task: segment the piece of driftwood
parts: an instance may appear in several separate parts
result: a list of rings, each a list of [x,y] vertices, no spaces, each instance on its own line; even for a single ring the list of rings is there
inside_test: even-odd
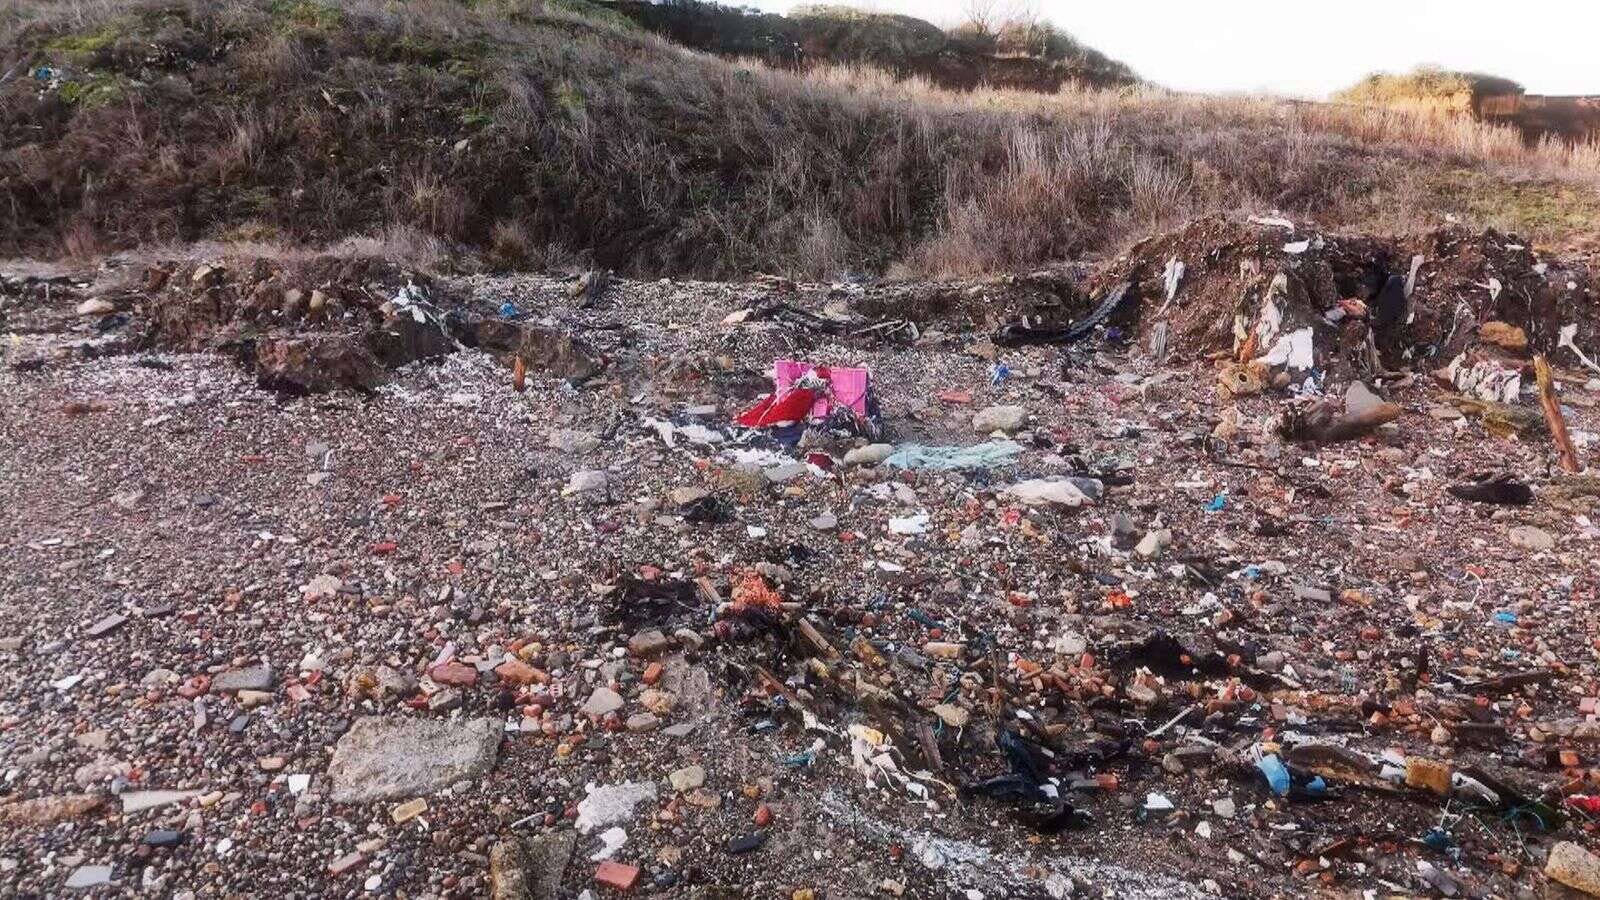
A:
[[[1533,361],[1541,406],[1553,440],[1558,450],[1560,467],[1566,472],[1577,473],[1583,469],[1577,450],[1570,437],[1555,389],[1549,364],[1543,355],[1535,355]]]

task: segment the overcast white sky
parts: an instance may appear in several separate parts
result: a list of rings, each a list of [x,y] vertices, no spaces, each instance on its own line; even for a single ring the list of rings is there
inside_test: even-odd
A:
[[[1376,70],[1408,70],[1421,63],[1494,73],[1515,79],[1536,94],[1600,94],[1600,0],[1312,0],[1034,0],[1033,9],[1099,50],[1129,64],[1144,78],[1172,88],[1202,91],[1265,91],[1319,98]],[[828,0],[832,2],[911,14],[944,25],[962,19],[967,0]],[[795,0],[743,0],[769,11],[784,12],[799,3]]]

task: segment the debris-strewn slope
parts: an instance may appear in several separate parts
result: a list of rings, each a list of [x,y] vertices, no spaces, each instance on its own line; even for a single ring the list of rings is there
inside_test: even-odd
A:
[[[508,276],[427,279],[381,260],[227,260],[0,279],[0,807],[7,888],[40,896],[82,887],[150,893],[477,896],[521,884],[540,900],[618,888],[671,897],[1281,897],[1317,890],[1513,897],[1581,878],[1595,810],[1600,478],[1563,472],[1522,373],[1540,350],[1555,364],[1568,426],[1586,461],[1600,449],[1600,383],[1550,326],[1570,322],[1593,357],[1598,285],[1583,264],[1542,256],[1506,234],[1450,231],[1411,243],[1323,233],[1303,225],[1206,219],[1101,268],[946,284],[701,283]],[[882,444],[828,422],[790,437],[730,425],[769,383],[775,357],[871,369]],[[1110,282],[1131,285],[1116,313],[1073,345],[1024,344],[1082,316]],[[1456,351],[1496,374],[1494,404],[1426,372]],[[1283,429],[1331,406],[1371,424],[1334,435]],[[1366,331],[1382,353],[1339,361],[1343,338]],[[333,341],[347,354],[266,354],[262,348]],[[532,330],[567,341],[570,353],[540,356]],[[1244,358],[1256,383],[1217,381]]]

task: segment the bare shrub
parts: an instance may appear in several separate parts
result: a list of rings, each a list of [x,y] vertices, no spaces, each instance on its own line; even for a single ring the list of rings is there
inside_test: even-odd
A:
[[[838,220],[821,210],[813,210],[804,215],[795,240],[794,249],[787,272],[792,276],[824,280],[834,279],[846,270],[850,262],[851,244]]]
[[[400,261],[409,266],[424,270],[447,270],[452,255],[449,246],[437,236],[407,223],[396,223],[385,227],[375,235],[364,235],[349,237],[330,247],[329,252],[343,255],[380,257]]]
[[[491,262],[501,267],[510,269],[527,268],[535,259],[535,244],[531,232],[521,221],[501,219],[493,226],[489,254]]]
[[[424,171],[402,178],[397,213],[403,223],[444,238],[458,237],[463,233],[469,213],[469,201],[457,187],[439,173]]]
[[[77,218],[67,224],[62,230],[60,239],[65,256],[70,259],[79,260],[95,259],[103,255],[108,247],[101,237],[95,225],[86,219]]]
[[[1184,219],[1188,209],[1188,186],[1185,177],[1161,158],[1145,154],[1134,154],[1127,179],[1131,213],[1135,222],[1148,227],[1154,227]]]
[[[944,214],[937,231],[915,252],[918,263],[932,274],[957,275],[1014,268],[1036,261],[1064,256],[1081,247],[1082,213],[1093,210],[1113,184],[1115,167],[1110,163],[1106,135],[1099,127],[1092,126],[1048,137],[1035,128],[1017,127],[1009,131],[1003,162],[994,170],[972,165],[954,165],[946,172],[943,195]]]

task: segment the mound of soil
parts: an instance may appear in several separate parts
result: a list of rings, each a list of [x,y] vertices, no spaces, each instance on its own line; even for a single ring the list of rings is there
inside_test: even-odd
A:
[[[488,310],[475,310],[429,278],[375,258],[319,257],[290,263],[256,260],[236,266],[212,262],[154,265],[144,274],[143,333],[139,343],[146,349],[225,352],[255,370],[262,385],[290,394],[322,393],[344,388],[367,392],[388,381],[389,371],[417,361],[443,357],[464,346],[480,347],[506,359],[521,358],[528,368],[582,380],[600,372],[601,362],[586,345],[554,329],[501,317]]]
[[[1562,327],[1576,323],[1579,345],[1592,345],[1600,334],[1600,283],[1587,265],[1540,259],[1524,240],[1492,230],[1476,231],[1455,227],[1398,239],[1323,233],[1304,226],[1207,216],[1178,231],[1148,239],[1100,271],[1090,282],[1096,295],[1123,281],[1132,281],[1143,301],[1137,312],[1140,330],[1147,333],[1156,322],[1167,322],[1169,350],[1188,355],[1241,355],[1248,348],[1250,327],[1273,307],[1283,333],[1310,326],[1319,368],[1333,367],[1365,346],[1367,329],[1348,327],[1353,320],[1369,323],[1384,365],[1396,369],[1438,366],[1473,344],[1480,326],[1497,320],[1524,330],[1532,352],[1554,353]],[[1168,275],[1180,263],[1183,269],[1169,298]]]

